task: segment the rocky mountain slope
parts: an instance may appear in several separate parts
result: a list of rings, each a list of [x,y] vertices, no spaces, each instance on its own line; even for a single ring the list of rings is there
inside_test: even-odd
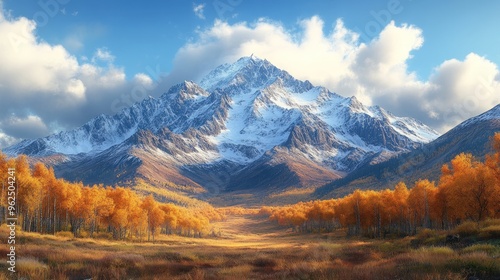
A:
[[[448,162],[460,153],[470,153],[477,158],[483,160],[487,153],[492,152],[491,139],[495,132],[500,132],[500,104],[488,111],[467,120],[433,141],[411,152],[400,155],[380,164],[365,164],[341,179],[317,189],[316,196],[321,198],[341,196],[350,192],[357,188],[364,189],[380,189],[393,187],[400,181],[404,181],[409,186],[419,179],[426,178],[435,181],[439,180],[441,166]]]

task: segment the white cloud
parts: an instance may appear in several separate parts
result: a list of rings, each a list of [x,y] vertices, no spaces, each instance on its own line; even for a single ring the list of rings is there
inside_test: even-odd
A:
[[[0,125],[1,130],[9,135],[9,136],[17,138],[26,138],[35,135],[39,137],[43,136],[49,133],[50,131],[46,125],[40,117],[32,115],[30,115],[23,118],[12,116],[3,121]]]
[[[421,101],[424,107],[428,109],[429,117],[423,120],[436,125],[442,124],[444,129],[450,129],[455,124],[473,115],[476,115],[485,111],[496,105],[500,102],[500,73],[497,66],[486,58],[470,52],[463,61],[455,59],[448,60],[444,62],[436,68],[429,82],[431,86],[425,93]]]
[[[127,82],[124,69],[113,65],[114,57],[110,50],[103,48],[97,49],[93,57],[82,64],[61,45],[52,45],[39,39],[36,35],[36,26],[35,22],[23,17],[15,18],[8,16],[0,9],[0,37],[5,39],[0,41],[0,148],[18,141],[23,138],[32,138],[44,136],[51,133],[56,129],[69,129],[82,124],[98,114],[105,113],[116,113],[112,105],[117,100],[122,100],[124,96],[129,95],[139,86],[143,89],[148,82],[146,74]],[[136,97],[127,99],[124,106],[129,106],[140,100]],[[144,95],[154,90],[154,86],[150,83]]]
[[[63,92],[68,87],[68,83],[74,79],[78,69],[78,61],[73,57],[61,46],[53,46],[46,43],[38,41],[34,34],[35,27],[35,23],[25,18],[21,18],[13,21],[5,20],[0,20],[0,33],[5,40],[0,41],[0,61],[2,61],[0,68],[0,83],[7,87],[15,89],[20,92]]]
[[[153,85],[153,80],[147,75],[143,73],[139,73],[134,76],[134,82],[138,85],[140,85],[146,87],[152,87]]]
[[[92,58],[92,62],[97,63],[95,62],[102,61],[110,63],[113,63],[115,59],[115,56],[111,54],[111,53],[107,48],[103,47],[104,48],[98,48],[94,54]]]
[[[344,96],[356,96],[368,105],[377,104],[399,115],[413,117],[422,121],[443,132],[466,119],[481,113],[500,102],[499,74],[497,66],[487,59],[472,53],[462,61],[456,59],[444,62],[436,68],[433,76],[428,80],[420,80],[415,73],[408,70],[408,61],[413,58],[413,52],[419,49],[424,43],[422,30],[412,25],[404,24],[398,25],[393,22],[384,27],[378,36],[366,44],[359,41],[359,35],[346,27],[340,18],[332,28],[324,28],[324,23],[318,16],[299,21],[300,31],[287,30],[282,24],[263,19],[251,24],[245,22],[230,24],[218,20],[208,29],[199,31],[198,36],[179,50],[174,60],[174,67],[168,80],[198,79],[221,63],[232,62],[242,56],[248,56],[253,53],[259,57],[267,59],[278,67],[286,70],[298,79],[309,80],[317,85],[323,85]]]
[[[0,147],[7,147],[16,143],[17,141],[18,143],[18,139],[15,138],[11,136],[4,134],[0,129]]]
[[[404,25],[400,27],[395,26],[394,22],[390,22],[381,32],[378,38],[374,39],[369,45],[361,44],[358,49],[355,62],[352,66],[358,78],[363,80],[363,84],[368,84],[377,88],[386,89],[396,87],[398,88],[410,81],[415,81],[416,77],[412,73],[408,73],[406,62],[412,57],[410,53],[414,50],[419,49],[423,43],[422,31],[415,27]]]
[[[201,19],[205,19],[204,12],[205,4],[197,4],[199,5],[194,4],[193,7],[193,11],[197,17]]]

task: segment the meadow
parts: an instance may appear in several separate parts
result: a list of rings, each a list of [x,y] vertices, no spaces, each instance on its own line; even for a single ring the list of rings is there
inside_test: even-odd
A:
[[[418,234],[413,237],[376,239],[357,237],[346,237],[346,232],[340,229],[329,233],[299,233],[283,227],[263,216],[241,213],[229,213],[224,221],[213,222],[217,234],[211,237],[197,238],[172,235],[159,235],[155,243],[135,240],[115,240],[103,238],[75,238],[69,231],[52,235],[17,231],[17,258],[15,279],[201,279],[500,279],[500,220],[488,220],[481,223],[467,223],[450,231],[419,230]],[[446,243],[446,235],[460,233],[468,238],[463,242]],[[0,279],[12,279],[5,262],[0,262]],[[0,240],[7,240],[8,228],[3,224],[0,229]],[[0,254],[6,256],[9,248],[4,244],[0,249]]]

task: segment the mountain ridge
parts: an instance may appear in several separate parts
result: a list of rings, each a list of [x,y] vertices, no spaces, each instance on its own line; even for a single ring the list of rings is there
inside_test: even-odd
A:
[[[222,191],[236,189],[244,182],[250,186],[255,182],[255,188],[279,188],[307,186],[319,186],[353,171],[361,164],[367,161],[384,161],[391,157],[416,149],[437,137],[437,133],[420,122],[410,118],[397,117],[377,106],[365,106],[354,97],[346,98],[319,86],[293,78],[288,72],[279,69],[266,60],[262,60],[255,57],[243,57],[234,63],[221,65],[205,76],[199,84],[189,81],[175,85],[158,98],[149,97],[111,116],[100,115],[78,128],[39,139],[27,140],[3,150],[10,155],[24,154],[43,160],[47,156],[60,155],[60,162],[52,163],[57,173],[68,179],[94,183],[104,179],[111,184],[129,182],[139,177],[151,181],[172,181],[177,184],[191,184],[211,186]],[[255,177],[251,173],[272,176],[279,174],[284,178],[296,178],[270,184],[265,178]],[[90,172],[95,166],[99,166],[98,172]],[[317,179],[313,178],[307,174],[317,174]]]
[[[493,151],[491,145],[491,140],[495,132],[500,131],[500,103],[488,111],[466,120],[433,141],[411,152],[399,155],[379,164],[365,163],[357,170],[338,180],[327,184],[317,189],[314,197],[319,198],[340,197],[356,189],[374,189],[393,188],[400,180],[411,186],[416,181],[425,177],[433,181],[438,181],[442,165],[448,163],[457,155],[461,153],[469,153],[481,160],[489,153]]]

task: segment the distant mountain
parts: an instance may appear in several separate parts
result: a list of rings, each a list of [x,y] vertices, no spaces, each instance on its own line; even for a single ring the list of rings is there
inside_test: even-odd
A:
[[[58,175],[70,180],[81,180],[86,183],[131,184],[139,178],[156,185],[170,182],[204,187],[214,194],[221,191],[249,189],[272,190],[288,187],[319,186],[354,172],[365,163],[383,162],[392,157],[417,149],[438,136],[436,132],[414,119],[395,116],[377,106],[365,106],[354,97],[346,98],[306,81],[300,81],[268,62],[252,56],[242,58],[232,64],[221,65],[204,77],[199,84],[187,81],[172,87],[158,99],[150,97],[112,116],[100,115],[79,128],[33,140],[26,140],[3,151],[10,155],[24,154],[51,163]]]
[[[478,116],[468,119],[440,137],[433,141],[409,153],[399,155],[385,162],[378,164],[371,164],[367,163],[363,165],[343,178],[326,185],[318,189],[316,193],[316,197],[332,197],[341,196],[348,193],[357,188],[364,189],[378,189],[394,187],[399,181],[403,181],[408,184],[412,184],[419,179],[426,178],[436,181],[439,179],[442,165],[449,162],[457,155],[463,152],[470,153],[479,159],[484,159],[485,155],[492,152],[491,139],[495,132],[500,132],[500,105],[497,106],[486,112]]]

